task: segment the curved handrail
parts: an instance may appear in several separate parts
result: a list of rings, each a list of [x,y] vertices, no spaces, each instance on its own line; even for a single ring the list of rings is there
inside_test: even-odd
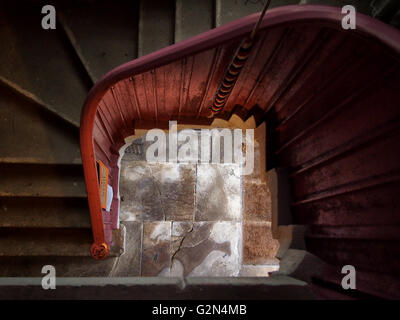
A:
[[[106,243],[99,191],[93,135],[95,119],[99,103],[110,88],[119,81],[180,59],[189,55],[212,48],[231,40],[244,38],[251,31],[258,19],[259,14],[253,14],[173,45],[126,63],[112,70],[102,77],[89,92],[82,111],[80,133],[81,152],[91,218],[94,242],[92,246],[92,256],[96,259],[105,259],[109,253],[109,249]],[[322,24],[327,22],[331,27],[334,22],[339,30],[341,23],[342,16],[340,8],[325,6],[303,5],[296,5],[276,8],[268,11],[261,23],[260,30],[292,23],[316,21]],[[400,33],[391,27],[377,20],[362,14],[357,14],[357,29],[350,32],[353,32],[373,38],[400,54]]]

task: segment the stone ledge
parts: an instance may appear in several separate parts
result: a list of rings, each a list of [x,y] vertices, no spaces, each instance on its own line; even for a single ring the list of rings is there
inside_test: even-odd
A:
[[[43,290],[41,284],[42,278],[0,278],[0,299],[121,299],[240,299],[244,300],[251,299],[275,300],[280,299],[315,299],[315,296],[310,288],[305,282],[284,276],[277,276],[266,278],[194,278],[183,280],[179,278],[166,278],[152,277],[140,278],[136,277],[124,278],[58,278],[56,284],[57,290]]]

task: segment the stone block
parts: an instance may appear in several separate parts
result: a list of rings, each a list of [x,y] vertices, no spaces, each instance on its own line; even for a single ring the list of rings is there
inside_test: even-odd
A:
[[[193,220],[194,208],[195,176],[196,172],[195,165],[189,164],[159,163],[151,163],[135,161],[131,163],[123,163],[121,170],[120,192],[121,196],[121,221],[151,221],[174,220]]]
[[[171,275],[176,276],[195,277],[206,276],[210,277],[219,276],[238,276],[240,269],[240,222],[195,222],[191,228],[186,228],[179,227],[180,233],[175,233],[177,237],[181,237],[178,247],[175,247],[172,263]],[[179,228],[173,228],[175,231]]]
[[[192,221],[194,213],[195,193],[196,165],[190,164],[183,164],[166,163],[162,164],[151,164],[150,166],[157,181],[158,190],[161,196],[161,205],[166,220],[183,221],[187,220]]]
[[[150,166],[145,162],[134,162],[130,163],[123,163],[121,169],[120,192],[121,199],[120,210],[120,221],[147,221],[164,220],[164,214],[162,210],[161,198],[156,179],[154,177]]]
[[[243,182],[243,221],[258,221],[271,222],[271,197],[269,189],[266,183],[252,182]]]
[[[243,264],[275,264],[279,262],[275,257],[279,247],[279,243],[278,240],[273,239],[271,228],[271,224],[267,222],[243,222]]]
[[[157,276],[161,274],[169,273],[170,263],[171,255],[170,257],[171,226],[171,222],[165,221],[160,221],[156,222],[143,222],[143,246],[142,251],[141,274],[143,276]]]
[[[140,222],[133,222],[130,221],[121,223],[121,228],[124,227],[125,229],[125,237],[124,254],[117,259],[116,263],[113,269],[112,276],[123,277],[127,277],[140,276],[140,266],[142,246],[142,240],[143,224]]]

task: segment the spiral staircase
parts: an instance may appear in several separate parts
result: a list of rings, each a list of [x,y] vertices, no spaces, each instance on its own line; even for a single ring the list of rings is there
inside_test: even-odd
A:
[[[232,0],[200,1],[189,0],[163,1],[87,1],[56,2],[57,22],[56,30],[44,30],[41,26],[41,7],[47,3],[40,1],[0,1],[0,36],[1,40],[0,63],[0,277],[40,276],[41,267],[46,264],[56,264],[61,275],[74,275],[75,269],[81,269],[79,275],[97,276],[111,275],[98,268],[99,263],[113,265],[122,251],[114,250],[109,260],[101,262],[94,261],[90,256],[92,234],[79,143],[79,128],[81,109],[90,88],[108,71],[124,63],[238,18],[262,10],[262,1],[236,1]],[[353,2],[361,12],[376,16],[386,22],[396,24],[399,15],[391,9],[397,6],[390,1],[384,6],[377,1],[345,1]],[[294,4],[321,3],[341,5],[341,1],[320,1],[278,0],[272,2],[272,7]]]
[[[55,4],[57,20],[56,30],[44,30],[41,26],[43,1],[23,1],[17,5],[12,1],[2,1],[0,13],[1,50],[0,55],[1,111],[0,174],[2,180],[0,192],[0,276],[39,276],[43,264],[69,265],[85,263],[95,265],[90,257],[90,248],[92,236],[79,144],[79,127],[81,110],[88,91],[97,80],[114,67],[242,16],[261,10],[263,4],[228,1],[98,1],[78,1]],[[297,1],[280,1],[285,5]],[[70,272],[59,267],[61,274]]]

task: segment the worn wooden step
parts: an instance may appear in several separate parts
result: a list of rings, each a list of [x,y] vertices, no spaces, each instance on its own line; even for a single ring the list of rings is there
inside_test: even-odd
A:
[[[91,85],[85,72],[71,46],[59,27],[54,30],[44,30],[41,25],[41,4],[36,2],[30,2],[20,6],[13,6],[8,2],[3,2],[0,6],[0,36],[2,40],[0,46],[0,78],[8,82],[18,91],[39,102],[45,108],[54,112],[67,121],[79,127],[80,114],[82,106]]]
[[[60,229],[26,228],[0,228],[0,256],[90,256],[90,247],[93,241],[92,234],[90,229],[74,229],[70,228]]]
[[[81,164],[81,159],[79,145],[79,134],[78,130],[66,124],[28,100],[25,99],[5,86],[0,85],[0,137],[0,162],[23,163],[73,164]]]
[[[69,39],[87,70],[94,83],[112,69],[137,57],[138,14],[139,10],[139,1],[118,1],[109,1],[97,2],[94,8],[93,3],[86,1],[75,2],[73,6],[69,3],[58,11],[61,24],[65,31]]]
[[[139,28],[139,56],[142,56],[151,53],[174,43],[175,10],[175,1],[171,0],[156,0],[154,1],[141,1],[140,5]]]
[[[18,164],[2,163],[0,166],[0,197],[46,197],[69,198],[86,198],[86,191],[83,173],[82,166],[78,165],[64,165]]]
[[[90,217],[87,200],[83,198],[79,199],[23,197],[4,197],[0,199],[0,227],[41,228],[91,228]]]

